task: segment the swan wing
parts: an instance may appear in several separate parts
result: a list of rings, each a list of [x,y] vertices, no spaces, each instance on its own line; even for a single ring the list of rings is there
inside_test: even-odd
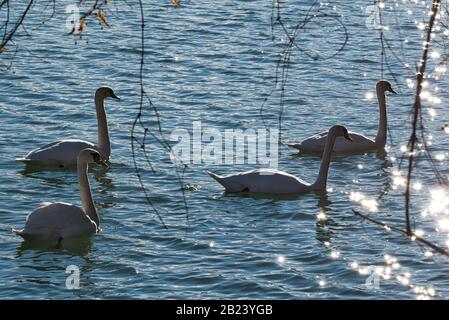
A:
[[[334,152],[339,153],[353,153],[364,152],[372,150],[377,148],[375,141],[361,134],[356,133],[352,132],[349,132],[349,136],[351,137],[352,141],[348,141],[342,137],[337,137],[334,147]]]
[[[353,141],[350,141],[342,137],[337,137],[334,145],[333,152],[338,153],[365,152],[376,148],[376,143],[372,140],[360,134],[352,132],[349,132],[349,136],[351,137]],[[325,146],[328,134],[328,132],[324,132],[306,139],[301,142],[297,144],[290,144],[289,146],[293,147],[305,152],[320,153],[324,151]]]
[[[97,229],[95,224],[85,213],[81,208],[70,204],[58,202],[59,203],[44,203],[39,205],[33,212],[28,215],[24,230],[14,230],[16,234],[18,234],[28,240],[58,240],[62,239],[90,233],[95,233]]]
[[[254,193],[281,194],[291,194],[307,192],[309,189],[310,185],[304,181],[288,173],[273,169],[258,169],[254,170],[232,174],[224,177],[218,176],[218,182],[223,185],[228,192],[241,192],[246,191]]]
[[[211,172],[207,172],[209,176],[213,178],[224,187],[227,192],[241,192],[246,188],[245,184],[241,184],[241,179],[235,178],[238,174],[230,175],[224,177]]]
[[[78,155],[80,151],[86,148],[91,148],[98,149],[95,145],[89,142],[81,140],[71,139],[66,140],[55,141],[46,145],[33,150],[26,155],[25,158],[17,159],[18,161],[29,162],[36,162],[45,164],[68,165],[76,165]]]
[[[292,194],[303,193],[308,191],[309,184],[303,180],[293,175],[286,172],[274,169],[257,169],[248,172],[246,175],[247,179],[247,187],[249,192],[259,193],[280,194]]]
[[[287,144],[291,147],[307,152],[323,152],[326,141],[328,132],[323,132],[312,136],[298,143]]]

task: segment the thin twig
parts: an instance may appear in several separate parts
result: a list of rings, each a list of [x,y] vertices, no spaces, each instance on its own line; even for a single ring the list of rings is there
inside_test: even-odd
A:
[[[408,162],[408,166],[405,196],[405,221],[407,234],[411,236],[412,232],[410,222],[410,189],[412,177],[413,165],[415,157],[414,156],[415,144],[417,140],[417,129],[418,119],[421,113],[421,96],[422,87],[429,49],[431,40],[431,36],[437,11],[441,0],[434,0],[432,6],[425,45],[420,63],[419,70],[416,76],[417,83],[416,88],[415,101],[413,106],[413,110],[412,133],[409,139],[408,146],[409,155]]]
[[[381,226],[385,228],[393,231],[403,235],[410,239],[412,241],[416,241],[429,247],[435,251],[448,257],[449,257],[449,251],[419,236],[412,232],[409,233],[407,230],[403,230],[399,228],[392,226],[380,221],[378,221],[353,209],[352,210],[352,211],[355,215],[360,217],[365,220],[369,221],[373,223]]]

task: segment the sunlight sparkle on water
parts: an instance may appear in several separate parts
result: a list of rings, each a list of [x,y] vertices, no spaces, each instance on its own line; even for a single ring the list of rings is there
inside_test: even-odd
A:
[[[435,59],[439,59],[440,57],[440,53],[436,51],[433,51],[431,54],[431,58]]]
[[[430,103],[435,104],[439,104],[441,103],[441,99],[439,97],[433,96],[429,96],[427,99]],[[435,114],[436,116],[436,111]]]
[[[444,213],[448,213],[449,199],[447,192],[445,192],[445,190],[441,188],[437,188],[437,189],[430,190],[431,197],[431,201],[429,206],[428,209],[429,213],[435,215]]]
[[[430,96],[430,92],[428,91],[423,90],[420,94],[420,97],[423,99],[428,99]]]
[[[438,225],[439,229],[445,231],[449,231],[449,219],[442,219],[438,221]]]
[[[340,257],[340,253],[336,250],[332,250],[331,255],[332,258],[335,259],[339,258]]]
[[[397,261],[397,259],[387,254],[383,256],[387,264],[391,266],[392,269],[397,269],[401,266],[400,265]]]
[[[415,286],[413,290],[416,295],[418,295],[415,297],[419,300],[429,300],[431,296],[432,297],[435,296],[436,293],[434,289],[432,288],[427,288],[419,286]]]
[[[397,189],[400,186],[405,186],[406,182],[406,179],[403,177],[399,176],[395,176],[393,179],[393,189]]]
[[[358,271],[360,275],[367,275],[369,271],[368,268],[362,267],[358,269]]]
[[[402,285],[407,286],[411,283],[410,282],[408,278],[404,276],[399,276],[401,275],[397,276],[397,279]]]
[[[360,203],[360,204],[368,210],[372,212],[374,212],[378,211],[378,204],[376,200],[367,198],[366,196],[359,192],[351,192],[349,196],[352,201]]]
[[[283,264],[285,261],[286,260],[284,256],[278,256],[277,258],[277,262],[281,264]]]
[[[436,72],[442,74],[446,72],[447,70],[446,66],[442,65],[438,66],[435,69]]]
[[[324,213],[320,213],[317,215],[317,219],[322,222],[323,220],[324,222],[327,218],[325,214]]]
[[[422,237],[424,235],[424,231],[420,229],[417,229],[415,232],[415,233],[418,237]]]

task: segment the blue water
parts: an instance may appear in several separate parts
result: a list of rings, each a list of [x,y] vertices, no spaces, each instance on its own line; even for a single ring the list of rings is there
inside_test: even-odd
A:
[[[350,197],[350,192],[359,192],[374,200],[394,178],[400,146],[405,144],[410,134],[410,114],[414,89],[407,86],[406,79],[413,79],[413,74],[390,55],[388,62],[396,78],[396,83],[385,65],[381,66],[381,44],[378,31],[368,27],[365,1],[332,1],[321,6],[322,12],[338,16],[347,31],[348,41],[335,57],[327,58],[340,49],[345,39],[344,29],[329,16],[311,22],[307,33],[300,35],[298,43],[307,54],[292,49],[282,122],[282,141],[294,141],[327,129],[334,124],[344,124],[351,130],[374,136],[377,131],[378,109],[376,99],[366,99],[367,92],[375,93],[375,84],[383,75],[400,94],[388,98],[389,136],[390,150],[384,158],[374,154],[333,157],[327,193],[287,198],[224,195],[222,188],[203,171],[208,170],[223,174],[255,168],[257,164],[212,165],[188,163],[183,181],[189,216],[188,222],[176,171],[165,149],[154,139],[148,139],[146,148],[156,172],[151,171],[139,150],[137,160],[148,193],[169,229],[164,229],[145,199],[135,174],[130,143],[130,130],[139,107],[140,23],[138,4],[129,6],[112,1],[106,15],[111,28],[102,28],[93,16],[81,38],[67,35],[65,6],[58,7],[56,15],[42,26],[44,5],[36,5],[14,39],[19,47],[14,57],[14,47],[1,55],[0,94],[0,298],[51,299],[154,298],[409,299],[424,297],[442,299],[449,298],[448,259],[437,254],[425,254],[426,250],[405,238],[352,216],[353,208],[400,228],[404,226],[403,187],[390,188],[378,203],[378,211],[372,212]],[[272,1],[185,1],[182,8],[176,8],[168,1],[145,1],[146,24],[144,81],[145,89],[160,113],[163,134],[166,139],[174,129],[192,130],[193,120],[218,130],[264,128],[260,113],[261,107],[275,85],[276,67],[286,44],[286,37],[280,27],[271,28]],[[34,172],[13,160],[36,147],[56,139],[73,137],[96,141],[96,124],[93,94],[100,85],[110,85],[123,100],[106,102],[112,146],[111,169],[90,168],[90,178],[93,195],[101,221],[102,232],[83,241],[67,242],[60,246],[29,244],[12,234],[11,229],[23,227],[27,215],[42,201],[61,201],[80,205],[79,185],[73,171]],[[386,33],[391,45],[403,60],[413,66],[420,58],[422,40],[413,20],[427,19],[423,5],[397,4],[399,20],[391,19],[391,28]],[[435,188],[435,178],[428,163],[422,161],[416,177],[424,188],[415,192],[412,212],[414,225],[425,232],[425,237],[446,247],[447,230],[436,230],[439,218],[420,215],[431,201],[429,190]],[[429,133],[433,135],[433,151],[447,155],[447,136],[439,129],[447,118],[448,82],[429,79],[431,86],[438,85],[442,103],[435,107],[437,114],[433,121],[425,111]],[[279,168],[310,181],[314,180],[320,164],[319,156],[295,156],[292,151],[279,146]],[[314,1],[285,1],[282,13],[287,28],[292,29]],[[277,90],[266,102],[262,111],[268,128],[278,128],[280,96]],[[70,264],[80,268],[80,288],[74,291],[66,287],[66,269]],[[158,129],[153,110],[145,102],[142,120],[156,135]],[[379,279],[379,286],[366,286],[367,280],[376,267],[390,274]],[[447,160],[437,163],[443,174],[448,175]],[[415,12],[412,17],[405,13],[410,6]],[[135,132],[141,139],[142,127]]]

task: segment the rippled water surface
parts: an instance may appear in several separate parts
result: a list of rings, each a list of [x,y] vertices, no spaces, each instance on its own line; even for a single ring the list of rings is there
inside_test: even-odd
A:
[[[44,25],[40,24],[44,7],[37,5],[15,38],[19,48],[13,60],[13,50],[1,55],[2,69],[0,76],[0,270],[0,298],[52,299],[153,298],[410,299],[420,297],[449,298],[448,260],[376,225],[365,223],[351,214],[354,208],[402,229],[404,209],[401,181],[377,202],[359,201],[360,194],[374,201],[395,178],[399,148],[405,144],[410,134],[410,113],[414,89],[407,86],[406,79],[412,75],[391,58],[390,67],[396,76],[396,83],[384,63],[384,78],[392,82],[399,95],[388,97],[389,141],[390,151],[383,157],[374,153],[364,155],[336,156],[331,164],[327,193],[285,198],[224,194],[221,186],[204,173],[208,170],[223,174],[255,168],[257,164],[211,165],[189,163],[184,176],[184,189],[190,218],[187,222],[181,190],[168,154],[154,139],[148,138],[146,148],[156,173],[151,171],[140,151],[136,158],[149,195],[169,228],[164,229],[145,199],[135,174],[130,143],[131,127],[139,107],[140,25],[138,5],[130,4],[106,12],[111,28],[102,30],[94,19],[89,21],[82,39],[66,35],[64,6],[58,7],[56,16]],[[185,1],[184,7],[176,8],[168,1],[144,1],[146,22],[144,82],[146,90],[160,113],[163,134],[167,138],[174,129],[192,130],[192,121],[201,121],[203,126],[220,130],[262,128],[261,107],[275,85],[276,67],[287,42],[279,25],[272,30],[272,1]],[[379,32],[366,26],[366,1],[333,1],[322,6],[322,11],[329,15],[311,22],[308,33],[300,35],[298,42],[303,51],[292,50],[282,122],[282,141],[294,141],[328,129],[333,124],[344,124],[351,130],[373,136],[377,133],[378,109],[376,99],[369,99],[382,75]],[[83,241],[65,242],[61,246],[28,244],[12,234],[10,229],[22,227],[28,214],[42,201],[61,201],[81,205],[77,175],[71,171],[35,172],[14,161],[35,147],[59,138],[77,137],[95,142],[97,129],[93,99],[94,90],[102,84],[110,85],[123,100],[106,102],[112,145],[111,167],[107,170],[94,167],[89,171],[92,191],[102,225],[101,233]],[[429,165],[423,161],[418,169],[422,189],[414,191],[413,222],[430,239],[445,246],[448,239],[444,223],[421,213],[432,200],[429,190],[435,188],[435,179]],[[321,160],[315,156],[295,156],[292,150],[279,146],[279,168],[310,181],[315,179]],[[439,81],[441,102],[433,121],[426,115],[435,154],[447,155],[447,136],[439,129],[449,114],[444,109],[449,98],[447,82]],[[406,62],[412,65],[420,58],[422,41],[411,17],[400,20],[402,37],[410,39],[402,51],[397,41],[390,42]],[[287,1],[282,11],[287,28],[292,28],[314,1]],[[278,128],[280,98],[278,90],[266,102],[262,111],[268,128]],[[70,264],[80,267],[80,290],[66,289],[66,269]],[[151,108],[145,103],[141,120],[157,134],[157,121]],[[337,55],[330,57],[344,45],[345,31],[331,16],[336,14],[346,29],[348,41]],[[376,269],[380,273],[379,286],[367,286]],[[436,164],[447,175],[447,161]],[[394,40],[396,28],[386,33]],[[439,205],[444,196],[433,195]],[[139,126],[136,135],[143,136]]]

